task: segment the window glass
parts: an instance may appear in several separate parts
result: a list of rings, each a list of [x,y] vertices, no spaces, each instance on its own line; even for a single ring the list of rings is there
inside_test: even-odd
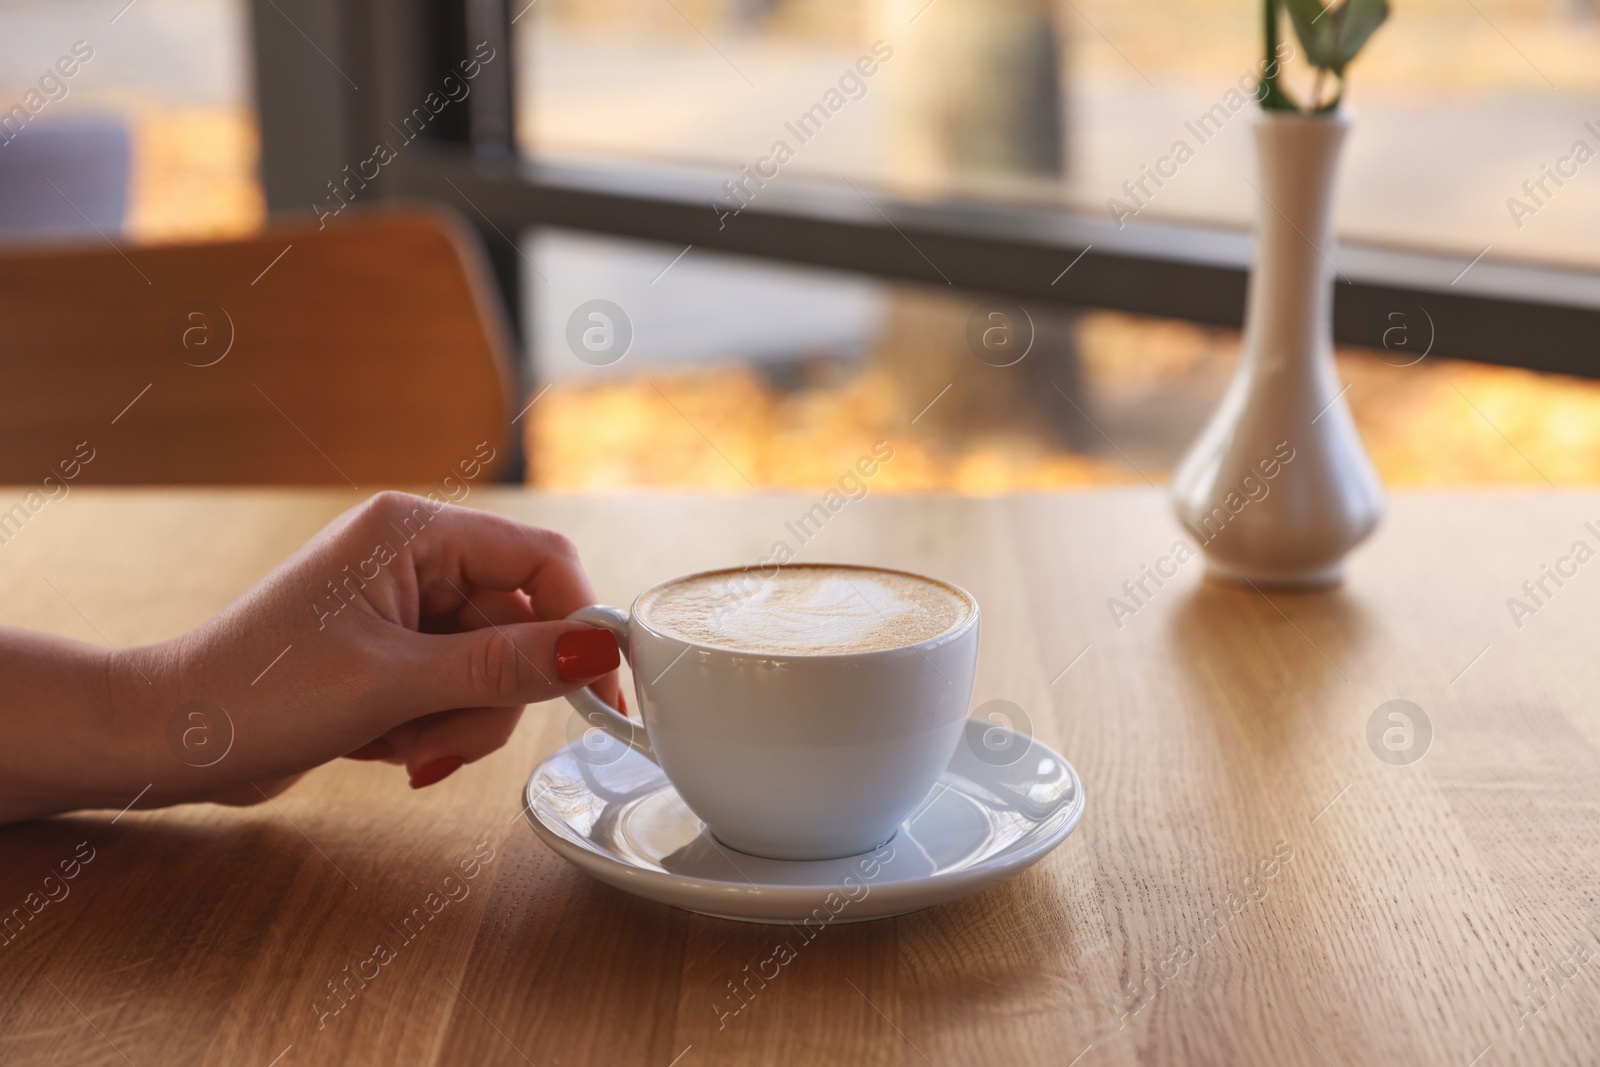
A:
[[[518,425],[526,437],[532,483],[555,490],[825,488],[877,446],[894,452],[872,483],[874,490],[988,493],[1164,482],[1219,400],[1238,357],[1238,333],[1107,312],[1072,313],[1025,307],[1027,326],[989,339],[1020,346],[979,359],[972,330],[1025,321],[1012,306],[996,321],[993,302],[981,296],[606,237],[545,230],[526,244],[535,387]],[[1600,383],[1424,356],[1427,339],[1400,329],[1387,350],[1340,349],[1338,368],[1359,428],[1385,482],[1390,485],[1579,484],[1600,481]]]
[[[636,160],[704,165],[730,181],[746,166],[788,181],[831,179],[918,197],[975,197],[1057,204],[1111,219],[1125,186],[1184,141],[1192,152],[1172,179],[1136,203],[1136,218],[1247,225],[1253,210],[1251,113],[1236,92],[1260,69],[1259,3],[1243,0],[891,0],[865,4],[818,0],[544,0],[519,11],[521,136],[525,150],[545,159]],[[1343,238],[1431,249],[1468,260],[1489,247],[1489,258],[1600,264],[1600,183],[1587,174],[1600,147],[1600,20],[1593,0],[1402,0],[1352,68],[1347,101],[1358,112],[1340,186],[1338,222]],[[1304,89],[1309,75],[1291,57],[1286,77]]]
[[[145,242],[237,234],[260,225],[264,212],[256,169],[258,142],[251,99],[247,8],[243,0],[5,0],[0,11],[0,237],[93,236],[95,229]]]

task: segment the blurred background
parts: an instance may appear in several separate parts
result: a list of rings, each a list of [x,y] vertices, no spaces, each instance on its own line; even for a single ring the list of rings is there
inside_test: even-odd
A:
[[[568,491],[828,486],[879,439],[896,448],[874,488],[989,493],[1163,480],[1219,398],[1238,354],[1236,330],[1084,307],[1027,304],[1035,343],[1021,363],[1002,368],[975,357],[967,334],[985,294],[945,284],[935,256],[924,283],[828,269],[578,228],[498,225],[471,200],[456,209],[513,247],[522,441],[529,484]],[[1137,212],[1137,223],[1243,233],[1255,206],[1248,108],[1200,143],[1188,127],[1258,67],[1260,7],[1247,0],[513,0],[508,11],[516,166],[704,177],[723,190],[784,140],[794,152],[749,209],[823,189],[874,209],[887,202],[961,213],[1030,208],[1111,223],[1111,201],[1181,137],[1198,150]],[[1600,164],[1584,165],[1519,220],[1507,204],[1581,140],[1600,149],[1600,14],[1594,0],[1403,0],[1353,69],[1348,99],[1359,115],[1343,167],[1337,222],[1342,242],[1431,256],[1469,274],[1480,293],[1514,268],[1550,271],[1589,300],[1600,268]],[[295,62],[325,78],[345,55],[292,5],[221,0],[7,0],[0,4],[0,108],[22,100],[77,40],[94,53],[0,157],[0,226],[6,241],[95,239],[95,230],[142,245],[251,235],[267,224],[259,79],[295,70],[261,71],[252,36],[263,20],[282,18],[308,48]],[[1600,481],[1600,384],[1579,378],[1432,354],[1432,324],[1408,308],[1380,347],[1339,349],[1348,400],[1384,480],[1392,485],[1585,484]],[[632,341],[617,360],[580,360],[568,336],[575,311],[601,297],[625,310]],[[54,153],[93,160],[71,201],[31,177]],[[792,124],[833,91],[844,101],[802,141]],[[1503,361],[1538,366],[1539,333]],[[881,42],[873,74],[841,82]]]

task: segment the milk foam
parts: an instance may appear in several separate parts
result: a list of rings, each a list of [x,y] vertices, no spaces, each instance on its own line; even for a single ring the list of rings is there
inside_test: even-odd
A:
[[[770,580],[753,571],[720,572],[678,580],[645,594],[637,608],[644,622],[669,636],[697,644],[755,653],[820,655],[883,650],[914,644],[949,632],[970,618],[976,608],[967,596],[948,586],[907,574],[863,568],[800,565],[783,567]]]

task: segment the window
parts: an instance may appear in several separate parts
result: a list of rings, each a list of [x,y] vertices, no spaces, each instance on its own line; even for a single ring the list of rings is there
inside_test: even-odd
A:
[[[833,462],[824,444],[872,429],[884,410],[939,430],[918,486],[1013,488],[1146,476],[1158,482],[1217,395],[1243,315],[1252,206],[1248,87],[1259,44],[1254,2],[886,0],[870,7],[817,0],[539,0],[426,0],[376,9],[279,0],[256,10],[267,194],[274,207],[306,209],[326,181],[423,97],[452,55],[479,41],[507,59],[475,83],[470,101],[387,168],[375,195],[436,197],[481,227],[510,296],[525,312],[534,477],[546,485],[795,484]],[[1583,3],[1547,10],[1511,0],[1407,0],[1355,68],[1350,100],[1360,113],[1343,175],[1334,324],[1357,417],[1388,480],[1587,480],[1595,475],[1566,441],[1586,441],[1591,386],[1482,364],[1595,376],[1600,303],[1586,142],[1599,151],[1597,36]],[[1037,374],[1027,404],[1062,393],[1084,410],[1033,421],[985,410],[954,424],[936,390],[979,367],[960,342],[972,312],[992,298],[1022,304],[1047,339],[1014,378]],[[604,419],[609,466],[594,470],[560,457],[565,427],[647,408],[691,423],[702,452],[655,448],[662,423],[631,441]],[[600,298],[638,314],[635,351],[614,368],[583,363],[565,339],[576,305]],[[768,419],[751,438],[818,442],[796,469],[749,451],[739,473],[740,419]],[[1195,151],[1177,175],[1119,215],[1130,182],[1185,137]],[[689,384],[733,372],[723,426],[702,423]],[[854,428],[813,435],[815,408],[861,415]],[[907,321],[929,333],[909,348],[896,340]],[[1445,452],[1474,458],[1443,466]]]
[[[1238,354],[1237,332],[1108,312],[1075,314],[1036,309],[1020,358],[975,355],[971,325],[992,302],[979,294],[905,284],[610,237],[542,229],[526,244],[535,387],[522,422],[531,483],[563,492],[645,487],[737,491],[753,487],[824,488],[882,441],[893,450],[872,491],[957,491],[977,494],[1164,482],[1222,395]],[[1589,484],[1600,480],[1600,383],[1421,357],[1416,340],[1395,335],[1388,350],[1341,349],[1338,365],[1354,415],[1386,484]]]
[[[623,160],[698,165],[737,181],[744,166],[783,183],[825,179],[920,199],[959,197],[1055,205],[1099,219],[1193,222],[1243,228],[1251,224],[1253,159],[1246,90],[1260,69],[1260,4],[1254,0],[1009,0],[895,0],[862,6],[814,0],[744,0],[734,3],[651,0],[541,0],[518,17],[520,144],[533,158],[555,161]],[[1600,145],[1600,18],[1586,1],[1538,6],[1514,0],[1405,0],[1355,64],[1348,100],[1360,113],[1346,155],[1339,207],[1340,233],[1345,240],[1436,251],[1465,263],[1489,247],[1489,258],[1600,266],[1600,183],[1580,177]],[[1181,142],[1192,152],[1169,180],[1128,191]],[[1310,81],[1291,57],[1287,77]]]
[[[0,43],[0,105],[11,119],[0,132],[0,182],[7,186],[6,229],[13,237],[94,234],[90,224],[140,242],[248,233],[263,221],[263,199],[256,176],[257,136],[248,83],[249,45],[244,0],[87,0],[66,4],[32,0],[7,3]]]

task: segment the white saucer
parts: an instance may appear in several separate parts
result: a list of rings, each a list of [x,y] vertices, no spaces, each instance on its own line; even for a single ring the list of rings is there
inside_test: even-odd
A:
[[[878,851],[831,861],[780,861],[739,853],[717,842],[686,806],[658,767],[629,748],[602,735],[597,747],[580,739],[551,755],[536,768],[525,787],[525,811],[536,833],[562,857],[601,881],[644,898],[714,917],[761,923],[855,922],[903,914],[961,897],[1004,880],[1037,861],[1067,837],[1082,817],[1085,802],[1080,777],[1064,758],[1040,742],[976,719],[968,721],[965,740],[925,802]]]

